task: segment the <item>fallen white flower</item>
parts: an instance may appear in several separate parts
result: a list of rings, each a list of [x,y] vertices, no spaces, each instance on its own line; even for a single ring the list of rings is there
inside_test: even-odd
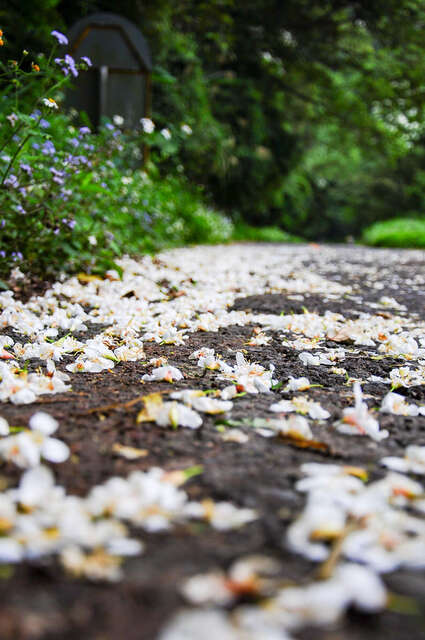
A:
[[[147,381],[165,381],[171,383],[183,379],[183,375],[179,369],[173,366],[167,365],[168,366],[163,366],[153,369],[150,375],[146,373],[142,378],[142,380]]]
[[[388,456],[381,459],[381,464],[395,471],[405,473],[412,473],[420,475],[425,475],[425,446],[409,445],[405,451],[404,457]]]
[[[288,400],[282,400],[277,403],[272,404],[269,408],[269,411],[280,413],[298,412],[304,414],[308,414],[313,419],[325,419],[329,418],[331,414],[320,406],[321,405],[307,399],[302,396],[298,396]]]
[[[419,407],[414,404],[408,404],[405,397],[400,394],[389,392],[383,399],[381,406],[380,411],[384,413],[390,413],[395,415],[412,416],[425,415],[425,407]]]
[[[56,438],[51,438],[50,435],[56,431],[58,427],[57,421],[49,415],[43,412],[38,412],[31,417],[29,421],[30,429],[21,432],[15,435],[7,436],[0,440],[0,457],[6,460],[11,461],[20,467],[24,468],[33,467],[39,465],[42,458],[51,462],[59,463],[64,461],[69,457],[70,451],[67,445],[62,441]]]
[[[349,435],[367,435],[378,442],[387,437],[390,433],[386,430],[380,430],[378,421],[370,414],[367,404],[363,401],[363,397],[361,387],[359,383],[355,382],[353,388],[355,400],[355,406],[352,408],[343,409],[343,419],[335,425],[338,432]]]
[[[176,402],[164,402],[155,418],[155,423],[162,427],[171,427],[176,428],[179,426],[187,427],[192,429],[196,429],[200,427],[202,423],[202,419],[197,412],[184,405]]]
[[[309,379],[305,377],[297,378],[290,376],[287,384],[284,389],[285,392],[294,391],[303,391],[309,389],[311,385]]]

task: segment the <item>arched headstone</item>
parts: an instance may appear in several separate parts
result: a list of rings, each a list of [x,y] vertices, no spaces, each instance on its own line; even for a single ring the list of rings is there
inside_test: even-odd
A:
[[[103,115],[111,119],[116,114],[124,119],[124,128],[138,128],[141,117],[149,117],[151,104],[151,78],[152,64],[149,48],[145,39],[138,28],[124,17],[110,13],[97,13],[80,20],[73,25],[68,34],[70,55],[77,59],[86,56],[91,60],[93,66],[86,72],[82,72],[74,81],[74,89],[70,91],[67,100],[69,106],[86,112],[94,128],[98,126]]]

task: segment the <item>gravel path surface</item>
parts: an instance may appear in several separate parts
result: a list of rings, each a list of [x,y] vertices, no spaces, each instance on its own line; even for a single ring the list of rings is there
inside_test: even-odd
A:
[[[0,530],[0,639],[243,640],[393,640],[425,638],[425,253],[316,245],[239,245],[173,250],[148,259],[121,261],[123,273],[109,272],[103,281],[81,273],[22,304],[11,292],[0,293]]]

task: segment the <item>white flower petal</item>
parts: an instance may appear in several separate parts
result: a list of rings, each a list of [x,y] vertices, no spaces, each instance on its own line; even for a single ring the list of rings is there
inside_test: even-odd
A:
[[[58,439],[54,438],[46,438],[41,447],[41,454],[44,459],[56,463],[60,463],[65,461],[69,457],[70,453],[69,447],[62,441]]]
[[[19,502],[27,506],[31,507],[36,505],[42,503],[48,493],[54,485],[54,477],[52,472],[46,466],[39,466],[25,472],[21,478],[18,490],[18,498]]]
[[[44,412],[37,412],[31,416],[29,421],[29,425],[31,429],[39,431],[45,435],[48,436],[55,432],[59,426],[57,421],[53,417],[48,414]]]

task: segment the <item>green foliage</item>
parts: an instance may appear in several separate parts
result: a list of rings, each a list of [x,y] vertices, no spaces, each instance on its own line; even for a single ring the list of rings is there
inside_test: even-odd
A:
[[[250,224],[275,224],[289,231],[313,238],[343,239],[347,234],[357,234],[362,226],[386,216],[384,195],[397,186],[393,174],[398,162],[412,149],[417,131],[423,117],[424,47],[420,32],[425,25],[425,6],[421,0],[391,0],[387,3],[282,0],[252,0],[246,4],[227,0],[167,2],[154,3],[147,0],[133,18],[139,22],[153,47],[157,70],[154,101],[155,117],[160,121],[171,114],[176,121],[187,120],[195,132],[181,159],[189,177],[205,185],[208,195],[223,209],[241,214]]]
[[[362,237],[362,241],[366,244],[374,246],[387,247],[410,248],[425,248],[425,218],[420,218],[409,217],[405,218],[396,218],[382,222],[376,223],[365,230]]]
[[[158,183],[174,175],[180,184],[201,186],[201,192],[188,190],[238,221],[241,215],[246,224],[275,226],[303,238],[340,241],[349,236],[359,237],[363,228],[394,216],[425,209],[424,96],[425,76],[424,55],[425,4],[423,0],[388,0],[384,2],[365,0],[250,0],[244,3],[233,0],[179,0],[145,0],[141,3],[121,0],[119,12],[140,26],[152,49],[155,64],[153,82],[153,118],[159,129],[169,127],[173,136],[168,149],[163,146],[154,157]],[[12,55],[18,58],[23,30],[28,29],[35,47],[43,48],[50,30],[45,27],[54,14],[70,27],[76,19],[96,11],[118,11],[113,0],[42,0],[36,10],[29,0],[24,0],[0,17],[12,35]],[[182,124],[190,125],[194,133],[183,140],[179,139]]]
[[[6,276],[13,265],[33,274],[44,277],[70,269],[85,269],[98,272],[114,266],[114,259],[124,253],[137,253],[194,242],[221,242],[230,239],[233,227],[229,220],[203,204],[201,190],[190,185],[187,179],[178,173],[162,176],[159,168],[172,157],[191,134],[191,127],[165,128],[158,131],[150,120],[145,120],[141,132],[123,131],[113,123],[105,122],[97,134],[92,134],[87,126],[77,128],[70,115],[62,113],[58,105],[63,97],[62,88],[71,72],[79,73],[72,60],[55,59],[52,64],[52,54],[48,59],[39,55],[36,68],[28,72],[17,63],[2,65],[4,94],[0,116],[0,229],[0,276]],[[142,148],[150,146],[151,164],[141,167]],[[33,103],[22,97],[21,89],[25,89],[25,96],[37,96]]]
[[[278,243],[290,243],[303,241],[300,238],[288,233],[277,227],[272,226],[264,227],[253,226],[240,222],[235,224],[233,239],[236,241]]]

